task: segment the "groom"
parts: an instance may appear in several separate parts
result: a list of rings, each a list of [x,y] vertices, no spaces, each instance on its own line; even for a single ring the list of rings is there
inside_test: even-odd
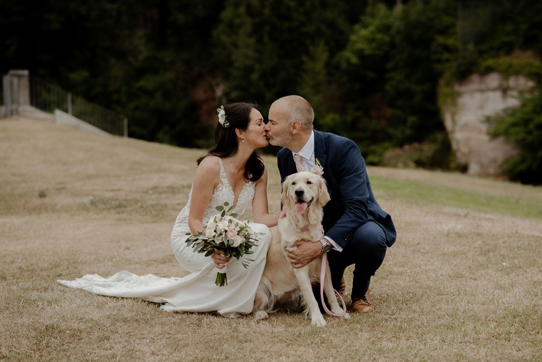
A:
[[[285,147],[279,151],[277,158],[282,182],[288,175],[303,170],[309,170],[318,162],[323,168],[331,200],[324,208],[323,226],[325,231],[325,237],[318,243],[301,240],[296,243],[297,250],[287,253],[293,268],[300,268],[327,251],[329,260],[334,288],[339,289],[345,268],[351,264],[355,264],[354,278],[352,292],[352,311],[358,313],[368,313],[374,311],[369,291],[370,280],[384,260],[386,250],[396,241],[396,231],[390,216],[382,210],[373,195],[363,158],[357,145],[351,140],[329,133],[320,132],[313,129],[314,112],[309,102],[300,96],[293,95],[278,99],[271,106],[265,130],[270,144]]]

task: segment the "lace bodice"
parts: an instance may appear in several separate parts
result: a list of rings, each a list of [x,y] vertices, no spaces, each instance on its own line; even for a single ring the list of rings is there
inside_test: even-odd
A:
[[[188,221],[192,196],[192,188],[189,195],[187,206],[182,209],[177,218],[171,236],[171,242],[172,248],[177,259],[182,266],[190,271],[199,271],[207,264],[212,261],[201,254],[195,253],[192,248],[187,248],[185,240],[189,237],[186,234],[190,232]],[[234,205],[234,192],[230,184],[221,159],[219,157],[220,171],[220,178],[218,186],[214,190],[211,199],[204,216],[203,225],[205,226],[210,218],[219,212],[215,207],[223,205],[226,201],[230,205]],[[242,215],[246,207],[250,205],[253,199],[255,191],[255,183],[251,181],[247,181],[243,187],[239,195],[233,211],[239,215]]]
[[[204,218],[203,224],[206,225],[207,221],[218,212],[215,207],[223,205],[226,201],[230,205],[234,205],[234,192],[230,184],[221,159],[219,157],[220,169],[220,180],[218,185],[214,191],[210,203],[207,208]],[[236,204],[233,211],[240,215],[244,212],[245,208],[250,205],[253,199],[255,190],[255,184],[251,181],[247,181],[243,187],[240,193]],[[191,190],[187,207],[189,207],[192,194],[192,190]]]

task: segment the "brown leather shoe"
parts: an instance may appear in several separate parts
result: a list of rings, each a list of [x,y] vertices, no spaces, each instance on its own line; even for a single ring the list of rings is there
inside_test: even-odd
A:
[[[352,295],[352,311],[358,314],[365,314],[373,312],[374,308],[372,302],[369,289],[364,297],[360,297]]]

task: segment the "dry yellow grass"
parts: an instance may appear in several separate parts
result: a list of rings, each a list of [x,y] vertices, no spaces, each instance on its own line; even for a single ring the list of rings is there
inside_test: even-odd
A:
[[[212,315],[165,313],[157,305],[136,300],[103,297],[57,285],[56,279],[72,279],[91,272],[106,276],[124,269],[139,274],[151,273],[162,276],[181,276],[185,274],[172,255],[168,239],[176,215],[185,204],[195,168],[195,159],[205,151],[172,147],[130,139],[93,135],[42,121],[12,119],[0,121],[0,360],[285,360],[542,360],[542,220],[423,203],[414,205],[409,200],[393,197],[382,190],[374,189],[382,207],[393,215],[400,236],[374,279],[371,288],[376,312],[344,321],[327,317],[328,325],[320,330],[299,314],[276,313],[267,321],[254,322],[250,316],[232,320]],[[530,200],[541,200],[541,189],[485,179],[423,171],[370,168],[368,174],[417,182],[497,195],[508,194]],[[279,179],[274,157],[264,157],[270,171],[270,209],[279,210]]]

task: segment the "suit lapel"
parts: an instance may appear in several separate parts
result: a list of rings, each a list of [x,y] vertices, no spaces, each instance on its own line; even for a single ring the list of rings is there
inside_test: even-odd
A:
[[[293,161],[293,156],[290,150],[283,148],[284,153],[282,152],[279,153],[279,163],[281,171],[281,176],[282,182],[289,175],[297,172],[294,160]]]
[[[325,170],[325,164],[327,155],[326,154],[326,148],[324,140],[324,136],[323,133],[318,131],[314,130],[315,139],[314,142],[315,142],[314,146],[315,158],[319,160],[322,166]],[[324,169],[324,173],[325,175],[325,171]],[[292,160],[293,162],[293,157]],[[295,167],[295,162],[294,165]]]
[[[297,172],[297,169],[291,152],[290,150],[287,159],[287,174],[289,175]]]

